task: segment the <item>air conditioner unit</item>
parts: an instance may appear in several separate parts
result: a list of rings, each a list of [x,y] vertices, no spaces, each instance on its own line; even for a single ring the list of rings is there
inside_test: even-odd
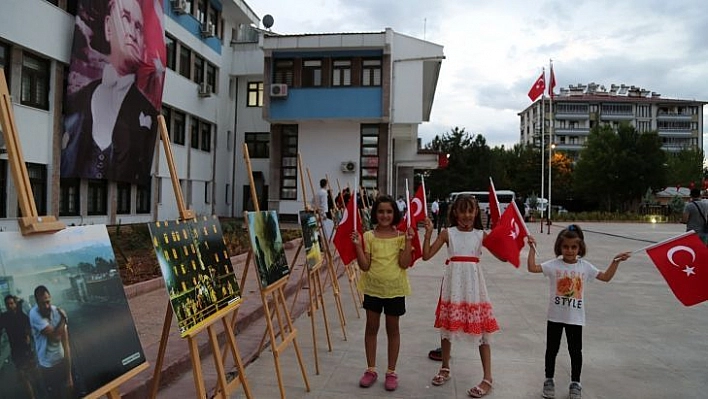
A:
[[[177,14],[186,14],[188,5],[187,0],[171,0],[172,10]]]
[[[352,173],[356,171],[357,166],[356,162],[352,161],[341,162],[341,171],[347,173]]]
[[[209,21],[207,22],[202,24],[201,27],[201,31],[202,37],[206,38],[215,36],[215,27],[213,23],[214,22]]]
[[[276,83],[272,83],[270,87],[270,96],[273,97],[287,97],[288,93],[288,88],[287,84]]]
[[[210,97],[212,94],[212,87],[211,85],[206,83],[207,82],[202,82],[199,86],[199,88],[198,93],[200,97]]]

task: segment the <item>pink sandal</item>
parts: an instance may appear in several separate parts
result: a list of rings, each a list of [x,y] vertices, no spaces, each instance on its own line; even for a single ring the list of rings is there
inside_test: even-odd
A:
[[[481,383],[474,387],[468,390],[467,392],[470,397],[477,398],[481,398],[488,394],[491,390],[493,387],[492,382],[486,379],[483,379]],[[485,383],[490,387],[486,390],[480,386]]]
[[[446,382],[450,380],[451,376],[450,370],[449,368],[441,367],[438,372],[433,378],[431,383],[435,386],[441,386],[445,384]]]

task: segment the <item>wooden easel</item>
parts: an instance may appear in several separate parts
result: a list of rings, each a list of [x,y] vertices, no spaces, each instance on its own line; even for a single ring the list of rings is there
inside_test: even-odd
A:
[[[197,339],[198,334],[206,329],[207,331],[217,373],[217,389],[213,397],[228,399],[230,393],[237,389],[239,382],[243,387],[247,399],[252,397],[250,388],[245,377],[245,367],[242,361],[235,339],[235,335],[232,325],[227,319],[228,315],[236,312],[240,306],[242,299],[241,299],[211,315],[196,328],[191,330],[186,337],[188,342],[196,391],[198,398],[205,398],[207,394],[204,381]],[[194,212],[186,208],[174,162],[174,158],[164,118],[161,114],[158,118],[158,124],[178,208],[181,220],[185,221],[195,218]],[[156,363],[153,375],[150,398],[156,398],[159,388],[159,382],[172,320],[173,312],[172,305],[168,301]],[[237,371],[238,379],[228,382],[224,363],[225,359],[220,350],[217,333],[215,327],[218,322],[222,323],[227,341],[227,346],[234,358]]]
[[[53,233],[65,229],[65,224],[59,221],[53,216],[39,216],[31,187],[14,117],[11,99],[3,69],[0,67],[0,124],[7,149],[8,160],[11,166],[11,171],[18,198],[19,206],[22,216],[17,219],[22,236],[41,233]],[[120,399],[119,386],[126,382],[149,367],[148,363],[144,362],[115,379],[87,395],[86,398],[95,399],[105,396],[111,399]]]
[[[336,271],[331,254],[329,244],[334,235],[334,229],[330,232],[329,237],[326,233],[321,215],[317,214],[318,228],[321,236],[324,237],[323,244],[326,260],[327,273],[327,278],[331,279],[331,286],[339,318],[344,340],[347,341],[346,326],[346,320],[342,305],[340,291],[341,293]],[[308,167],[307,172],[309,183],[313,196],[315,195],[315,191],[312,179]]]
[[[281,398],[285,399],[285,389],[283,384],[280,366],[280,356],[290,343],[293,345],[305,385],[306,392],[310,392],[310,386],[297,340],[297,330],[294,325],[286,303],[284,288],[288,280],[289,275],[265,287],[259,286],[270,340]],[[243,143],[243,154],[250,182],[251,195],[255,211],[260,212],[259,204],[253,179],[252,168],[247,144]],[[249,263],[255,257],[249,255],[244,270],[244,280]],[[275,315],[279,329],[276,333],[273,323],[273,315]],[[257,275],[258,267],[256,262],[251,262]],[[244,220],[248,221],[248,212],[244,212]],[[280,342],[276,341],[276,335],[280,335]],[[273,313],[269,305],[272,299]]]

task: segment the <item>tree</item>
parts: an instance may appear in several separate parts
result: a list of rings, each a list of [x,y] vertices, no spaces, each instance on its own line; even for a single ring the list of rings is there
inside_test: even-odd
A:
[[[614,211],[624,211],[637,208],[647,187],[660,187],[664,184],[666,170],[664,166],[666,155],[661,148],[661,142],[656,132],[639,133],[632,125],[622,123],[615,133],[611,126],[596,127],[591,130],[586,147],[582,151],[576,166],[573,186],[577,195],[589,203],[599,204],[602,209]]]
[[[703,162],[704,154],[702,150],[694,149],[683,149],[675,153],[669,153],[666,160],[667,170],[667,179],[664,186],[673,186],[680,185],[684,187],[689,187],[691,183],[698,187],[701,183],[703,176]]]

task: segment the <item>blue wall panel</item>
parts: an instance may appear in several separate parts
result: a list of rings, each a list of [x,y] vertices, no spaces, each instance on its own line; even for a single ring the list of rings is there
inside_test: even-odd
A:
[[[353,88],[289,88],[287,98],[270,98],[270,121],[287,120],[318,119],[338,119],[353,118],[358,119],[382,117],[382,87],[357,87]]]

